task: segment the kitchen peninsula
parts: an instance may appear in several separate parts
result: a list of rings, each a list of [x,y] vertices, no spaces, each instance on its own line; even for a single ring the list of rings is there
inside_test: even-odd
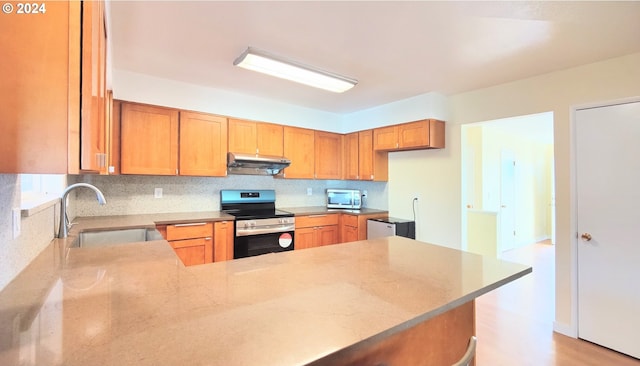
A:
[[[390,353],[409,353],[419,360],[444,344],[460,359],[468,343],[448,344],[449,328],[440,334],[429,331],[431,337],[414,349],[400,349],[397,345],[385,346],[385,342],[413,331],[432,321],[462,309],[464,315],[456,318],[471,335],[474,331],[473,303],[475,298],[532,271],[529,267],[399,237],[368,240],[187,267],[180,262],[167,242],[162,240],[91,248],[69,248],[71,238],[54,240],[0,295],[0,364],[77,365],[255,365],[362,364],[362,359],[373,364],[388,363],[384,357]]]

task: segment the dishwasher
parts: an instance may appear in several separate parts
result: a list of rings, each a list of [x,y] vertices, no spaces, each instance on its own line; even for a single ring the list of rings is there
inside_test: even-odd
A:
[[[400,236],[415,239],[415,222],[413,221],[390,217],[385,218],[367,219],[367,239],[372,239],[390,236]]]

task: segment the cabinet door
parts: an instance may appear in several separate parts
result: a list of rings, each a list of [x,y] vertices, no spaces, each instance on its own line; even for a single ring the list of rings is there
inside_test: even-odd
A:
[[[227,119],[223,117],[213,115],[191,112],[180,111],[180,141],[179,148],[180,152],[179,171],[179,175],[196,176],[226,176],[227,129]]]
[[[75,160],[76,170],[79,165],[78,154],[68,153],[67,138],[70,146],[75,142],[79,149],[79,126],[73,124],[79,122],[79,104],[80,86],[79,82],[80,6],[77,2],[67,2],[47,1],[45,14],[26,15],[12,14],[1,14],[0,27],[0,99],[2,103],[0,110],[0,121],[2,128],[0,135],[0,173],[33,173],[66,174],[68,170],[67,163]],[[70,44],[78,45],[70,48]]]
[[[338,225],[332,225],[326,226],[318,227],[316,231],[316,238],[318,245],[328,245],[337,244],[339,241],[339,229]]]
[[[373,139],[373,130],[367,130],[365,131],[360,131],[358,134],[358,154],[359,158],[358,162],[359,180],[374,180],[374,162]]]
[[[412,122],[398,125],[398,147],[401,149],[407,149],[421,147],[429,147],[429,121],[427,120]]]
[[[315,173],[314,177],[317,179],[342,179],[342,152],[343,148],[342,143],[343,139],[341,134],[319,131],[315,131],[315,156],[317,157],[315,160]]]
[[[179,114],[177,110],[131,103],[123,103],[121,107],[121,174],[177,175],[178,151],[178,136]]]
[[[359,132],[355,132],[345,135],[344,140],[344,152],[343,156],[344,162],[344,178],[350,180],[356,180],[360,179],[359,170]]]
[[[257,133],[257,153],[264,155],[283,156],[283,126],[269,123],[256,123]]]
[[[257,126],[256,122],[233,119],[229,119],[228,140],[228,152],[239,153],[253,154],[257,153],[256,149],[257,133]]]
[[[346,242],[350,242],[359,240],[358,235],[358,229],[357,227],[349,226],[343,226],[342,231],[341,242],[345,243]]]
[[[106,167],[106,124],[105,113],[106,73],[105,69],[106,51],[106,39],[104,19],[104,1],[82,1],[82,18],[81,99],[81,113],[80,170],[99,171]]]
[[[295,230],[295,240],[294,244],[295,250],[311,248],[317,246],[314,239],[315,234],[315,230],[312,226],[307,228],[301,228]]]
[[[291,160],[291,165],[284,169],[284,178],[295,178],[314,179],[314,163],[315,159],[314,154],[314,130],[294,127],[284,126],[284,156]]]
[[[223,221],[214,223],[214,248],[213,261],[216,262],[230,260],[234,259],[233,243],[234,241],[234,221]]]
[[[194,239],[171,241],[170,243],[178,257],[179,257],[185,266],[201,264],[206,263],[206,253],[207,239],[203,238]],[[209,244],[212,242],[210,236],[208,239]]]
[[[374,150],[394,150],[398,148],[398,129],[397,125],[387,127],[377,128],[373,130],[373,142]]]

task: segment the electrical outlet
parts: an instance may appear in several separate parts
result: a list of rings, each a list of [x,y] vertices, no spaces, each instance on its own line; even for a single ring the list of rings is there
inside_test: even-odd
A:
[[[421,197],[419,193],[415,192],[411,195],[412,200],[417,201],[415,200],[419,201]]]
[[[312,188],[308,187],[310,188],[307,188],[307,195],[311,196],[312,194]]]
[[[363,190],[365,191],[362,191],[362,197],[365,198],[366,198],[368,194],[367,190]]]
[[[154,193],[154,198],[162,198],[163,196],[163,189],[161,188],[155,188]]]
[[[12,219],[13,235],[13,239],[15,239],[20,236],[21,232],[21,212],[20,208],[13,208],[12,211]]]

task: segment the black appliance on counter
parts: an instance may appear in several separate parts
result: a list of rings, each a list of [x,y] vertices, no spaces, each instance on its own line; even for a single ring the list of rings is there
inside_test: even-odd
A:
[[[275,209],[275,190],[220,190],[220,197],[221,211],[231,215],[235,216],[234,235],[234,259],[259,255],[268,253],[294,250],[295,217],[293,213]]]

